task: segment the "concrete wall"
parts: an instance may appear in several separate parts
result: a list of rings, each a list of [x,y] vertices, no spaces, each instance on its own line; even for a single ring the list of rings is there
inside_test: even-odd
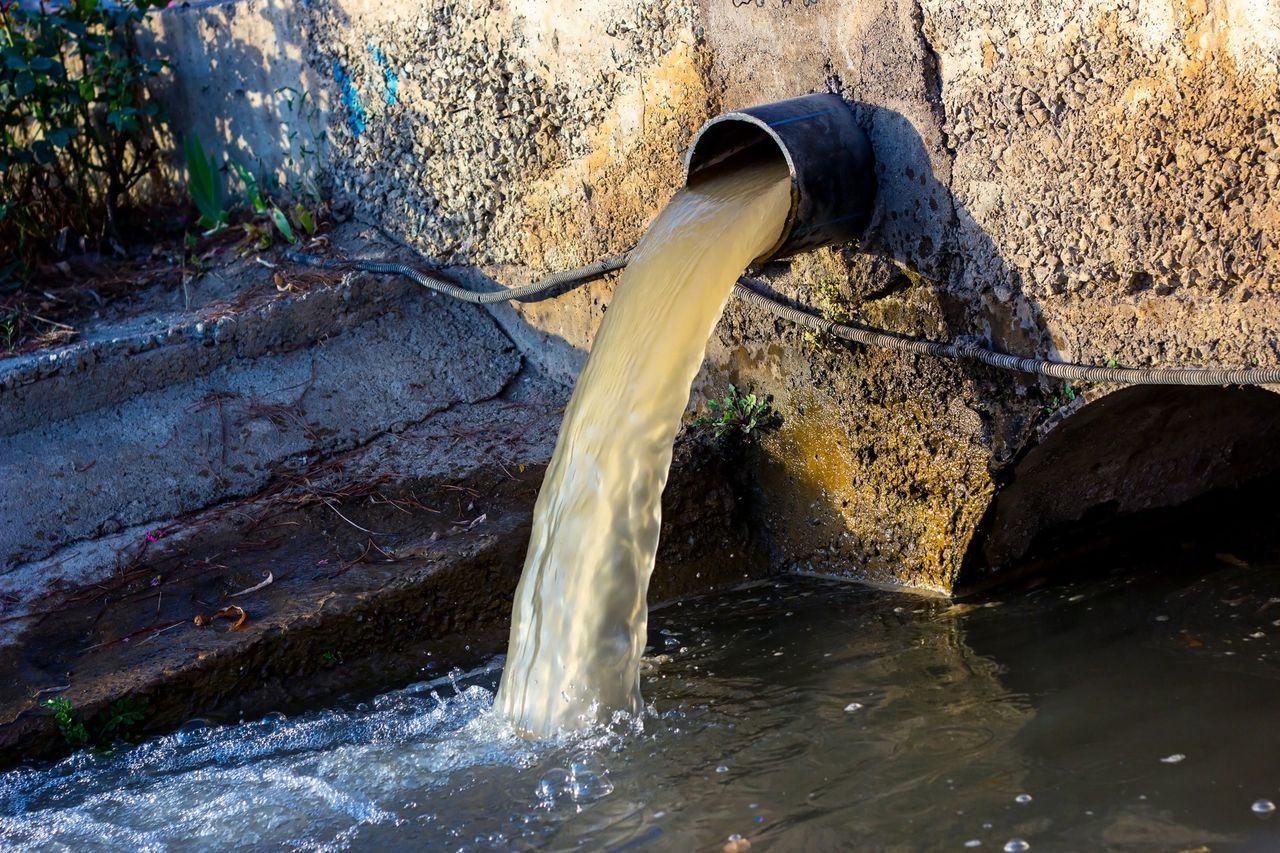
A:
[[[681,151],[700,123],[722,109],[817,91],[838,91],[857,108],[878,156],[879,206],[864,245],[815,253],[765,270],[777,289],[841,316],[915,335],[982,335],[1004,350],[1096,363],[1239,365],[1280,363],[1274,334],[1280,312],[1275,286],[1280,248],[1280,4],[1273,0],[1142,0],[1066,3],[817,0],[785,3],[512,0],[490,3],[433,2],[410,8],[357,0],[318,0],[297,6],[270,0],[166,11],[154,23],[158,41],[175,58],[175,87],[165,97],[211,137],[278,165],[288,137],[265,105],[285,80],[311,90],[327,113],[328,167],[335,190],[362,216],[435,258],[512,283],[627,248],[679,184]],[[717,392],[729,378],[775,396],[786,422],[755,457],[761,516],[780,561],[947,590],[953,582],[998,489],[1015,476],[1014,459],[1109,388],[1081,388],[1072,402],[1059,386],[968,366],[836,346],[730,306],[694,395]],[[566,380],[576,373],[609,298],[610,284],[596,284],[553,302],[494,312],[529,359]]]

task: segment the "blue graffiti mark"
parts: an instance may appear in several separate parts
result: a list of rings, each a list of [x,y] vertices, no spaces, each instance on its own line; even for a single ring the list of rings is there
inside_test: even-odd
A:
[[[391,68],[382,50],[371,42],[368,46],[376,61],[383,70],[384,83],[386,91],[385,101],[388,106],[394,106],[397,100],[398,84],[398,76]]]
[[[340,100],[347,110],[347,120],[354,136],[359,137],[367,127],[367,115],[353,81],[336,60],[332,66],[334,76],[341,89]]]

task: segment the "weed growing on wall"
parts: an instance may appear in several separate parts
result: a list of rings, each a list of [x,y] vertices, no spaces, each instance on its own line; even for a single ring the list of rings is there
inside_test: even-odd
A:
[[[199,214],[198,225],[210,235],[230,226],[244,232],[240,251],[265,250],[281,239],[290,244],[314,236],[328,209],[321,186],[322,160],[326,138],[315,101],[307,92],[285,87],[275,92],[282,114],[280,123],[285,145],[281,169],[273,172],[267,168],[261,157],[250,151],[253,168],[233,159],[220,166],[218,152],[207,149],[196,134],[190,134],[184,141],[188,193]],[[243,195],[229,196],[223,191],[227,173],[236,178]],[[233,213],[239,213],[235,226],[231,226]],[[188,234],[189,249],[193,238]]]
[[[121,698],[87,722],[69,700],[62,696],[44,701],[44,705],[54,713],[55,724],[67,745],[74,750],[89,748],[106,751],[119,741],[129,742],[133,739],[135,730],[145,717],[146,701]]]
[[[771,398],[758,396],[753,393],[743,394],[731,383],[727,392],[721,400],[708,399],[706,403],[709,414],[695,419],[694,426],[712,429],[715,439],[737,437],[750,442],[757,430],[774,426],[775,416],[771,406]]]

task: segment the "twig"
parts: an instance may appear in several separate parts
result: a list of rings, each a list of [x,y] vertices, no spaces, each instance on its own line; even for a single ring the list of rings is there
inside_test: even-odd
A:
[[[186,623],[184,619],[183,621],[176,622],[168,626],[157,631],[140,642],[141,643],[149,642],[165,632],[172,630]]]
[[[273,574],[270,570],[265,573],[265,579],[261,582],[253,586],[227,596],[229,598],[233,598],[238,597],[252,593],[262,589],[274,582]]]
[[[393,535],[389,533],[382,533],[369,530],[353,522],[339,511],[328,498],[321,497],[322,501],[341,518],[353,527],[363,532],[373,535]]]
[[[34,319],[52,326],[69,331],[76,331],[75,328],[69,325],[45,318],[29,311],[28,316]]]

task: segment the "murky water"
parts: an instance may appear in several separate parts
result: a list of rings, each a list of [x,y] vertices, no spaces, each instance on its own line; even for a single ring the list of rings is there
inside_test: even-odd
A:
[[[720,850],[738,835],[754,850],[990,850],[1259,851],[1280,849],[1280,822],[1265,805],[1279,799],[1280,599],[1271,598],[1280,568],[1209,563],[1207,574],[1107,579],[967,605],[798,577],[655,612],[642,679],[650,708],[640,723],[531,744],[491,712],[495,669],[391,693],[359,706],[222,728],[195,728],[109,756],[80,755],[52,767],[0,775],[0,848],[77,850],[378,849],[385,851],[476,849]]]
[[[674,439],[708,340],[735,281],[752,261],[777,242],[790,208],[791,186],[787,165],[778,157],[765,162],[730,164],[676,194],[642,237],[619,284],[563,419],[555,450],[536,503],[529,547],[514,605],[507,667],[498,694],[497,707],[526,732],[541,736],[606,720],[618,709],[635,714],[641,709],[639,668],[646,632],[646,597],[658,543],[662,491],[668,475]]]

